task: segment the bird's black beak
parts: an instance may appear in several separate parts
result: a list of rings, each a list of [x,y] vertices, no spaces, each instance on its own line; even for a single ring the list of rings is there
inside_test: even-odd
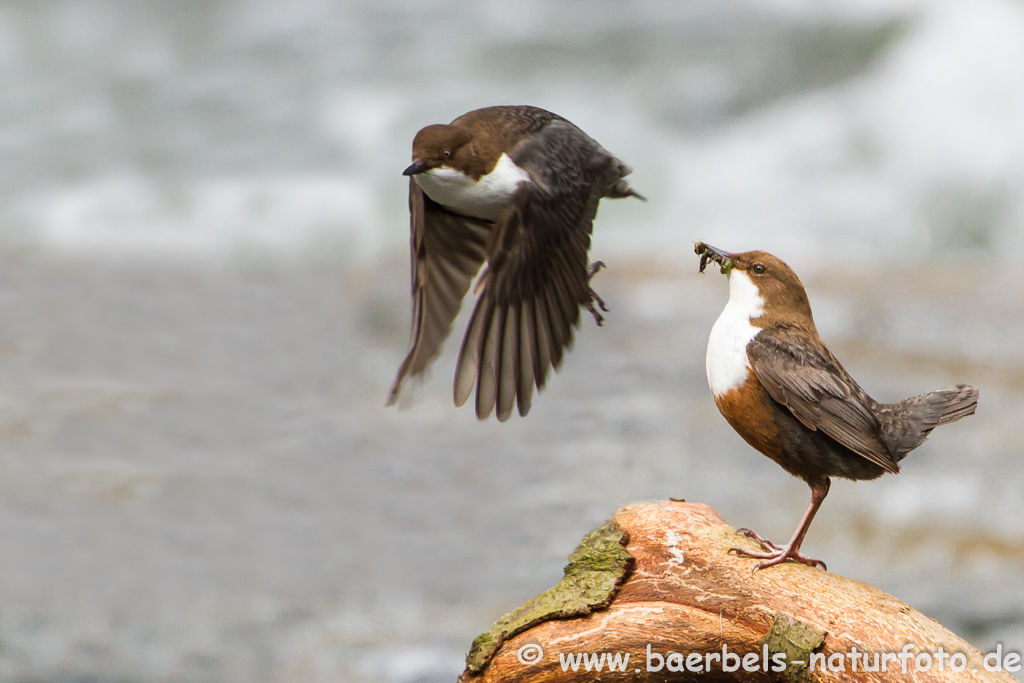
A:
[[[410,176],[418,174],[428,170],[428,168],[423,162],[417,159],[409,166],[403,171],[403,175]]]
[[[721,267],[721,273],[726,274],[732,269],[733,265],[731,258],[731,254],[706,244],[701,241],[699,241],[694,244],[696,254],[700,256],[699,272],[703,273],[709,261],[717,262]]]

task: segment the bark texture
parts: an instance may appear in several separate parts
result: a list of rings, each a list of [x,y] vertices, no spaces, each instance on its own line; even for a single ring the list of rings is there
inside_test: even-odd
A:
[[[612,521],[586,537],[566,568],[566,578],[556,587],[503,618],[475,642],[461,683],[527,683],[583,681],[746,681],[971,682],[975,681],[1015,683],[1010,673],[986,670],[982,653],[934,621],[904,603],[868,585],[801,564],[787,563],[751,574],[756,561],[728,554],[729,547],[740,546],[758,549],[705,505],[674,501],[630,505],[617,511]],[[597,672],[594,655],[630,655],[622,670],[610,671],[608,658]],[[578,659],[576,669],[562,664],[581,654],[591,655],[590,670]],[[906,672],[898,655],[909,643]],[[736,658],[723,657],[723,647]]]

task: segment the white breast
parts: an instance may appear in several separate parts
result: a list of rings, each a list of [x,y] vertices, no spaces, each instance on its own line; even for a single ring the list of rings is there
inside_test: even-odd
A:
[[[733,270],[729,273],[730,297],[723,311],[713,326],[710,334],[706,358],[706,370],[710,389],[715,397],[721,396],[740,385],[746,380],[750,366],[746,350],[748,343],[760,332],[760,328],[753,326],[750,321],[760,316],[763,311],[764,302],[757,288],[745,273]]]
[[[455,169],[448,167],[438,167],[414,176],[418,185],[433,200],[462,214],[492,220],[496,220],[521,182],[529,182],[529,174],[503,153],[490,173],[476,180]]]

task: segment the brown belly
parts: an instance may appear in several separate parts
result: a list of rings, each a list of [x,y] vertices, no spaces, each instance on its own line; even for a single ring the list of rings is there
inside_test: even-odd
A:
[[[748,370],[747,380],[739,386],[720,396],[713,397],[721,413],[737,433],[751,446],[782,466],[786,467],[782,457],[780,438],[775,412],[777,408],[752,371]]]
[[[886,472],[882,468],[850,450],[822,432],[806,428],[784,407],[774,401],[755,376],[752,370],[748,370],[747,380],[740,386],[715,399],[716,404],[727,421],[748,444],[778,464],[791,474],[810,482],[833,476],[857,480],[874,479]]]

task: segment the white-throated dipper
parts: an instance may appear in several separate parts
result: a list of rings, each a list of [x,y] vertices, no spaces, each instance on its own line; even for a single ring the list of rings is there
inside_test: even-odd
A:
[[[829,490],[831,476],[864,481],[899,471],[899,461],[924,441],[933,428],[975,413],[979,390],[962,384],[885,405],[874,400],[855,382],[819,337],[804,287],[795,273],[780,259],[761,250],[730,254],[698,241],[694,250],[701,256],[699,271],[703,272],[709,260],[718,263],[729,279],[729,300],[710,332],[706,361],[708,383],[720,412],[745,441],[789,472],[807,482],[812,492],[811,503],[788,544],[782,548],[746,529],[739,530],[762,546],[764,553],[732,548],[739,555],[763,560],[753,571],[789,560],[825,567],[824,563],[798,552],[815,514]]]
[[[460,349],[454,383],[455,404],[462,407],[476,384],[476,415],[483,420],[495,411],[499,420],[507,420],[516,404],[521,415],[528,414],[533,388],[543,389],[550,368],[558,369],[579,322],[581,306],[590,310],[599,326],[603,320],[594,303],[607,310],[588,282],[601,264],[587,265],[593,221],[601,198],[641,197],[624,179],[632,169],[570,122],[546,110],[530,106],[494,106],[470,111],[448,124],[429,125],[418,132],[413,142],[412,162],[403,173],[410,177],[412,320],[410,347],[391,389],[387,405],[395,404],[405,378],[423,373],[438,354],[474,278],[486,260],[487,265],[474,290],[480,294]]]

